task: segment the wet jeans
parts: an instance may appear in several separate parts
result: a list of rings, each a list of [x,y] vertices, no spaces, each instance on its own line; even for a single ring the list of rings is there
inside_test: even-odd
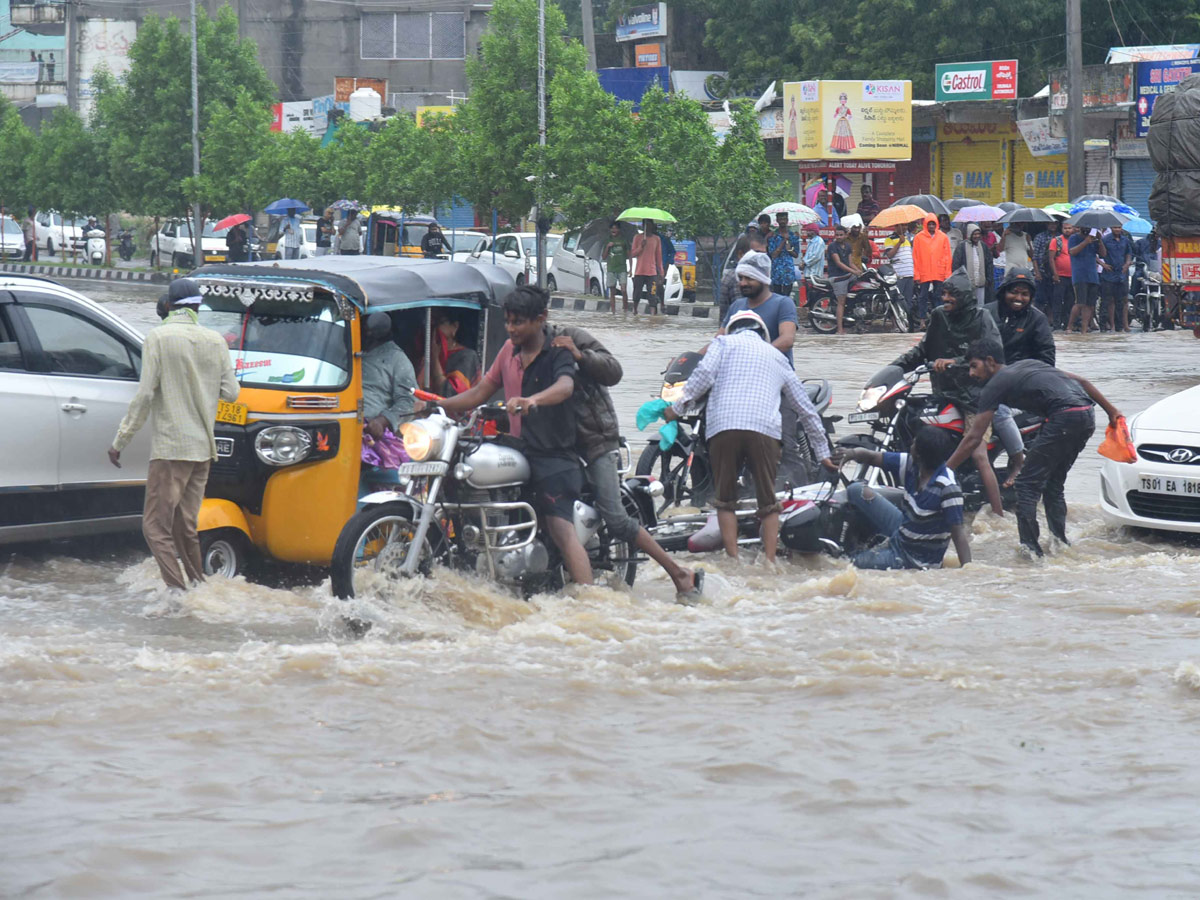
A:
[[[1040,498],[1043,502],[1048,528],[1053,535],[1064,540],[1067,508],[1064,493],[1065,482],[1070,469],[1096,428],[1093,409],[1081,409],[1055,413],[1046,420],[1035,440],[1028,450],[1024,466],[1016,481],[1018,533],[1021,544],[1038,546],[1039,530],[1037,519],[1037,505]]]
[[[861,551],[853,555],[852,562],[858,568],[879,570],[916,568],[896,546],[896,536],[903,522],[903,513],[886,498],[862,482],[852,482],[847,489],[847,496],[850,502],[875,532],[888,538],[887,542],[870,549]],[[872,492],[869,498],[863,495],[868,490]]]
[[[622,501],[619,467],[619,451],[614,450],[603,454],[587,464],[585,473],[592,490],[594,506],[601,516],[612,538],[619,541],[633,541],[637,536],[642,523],[630,516]]]
[[[993,431],[1000,440],[1006,452],[1010,459],[1017,454],[1023,451],[1024,446],[1020,431],[1013,418],[1011,408],[1001,403],[995,411],[993,417]]]

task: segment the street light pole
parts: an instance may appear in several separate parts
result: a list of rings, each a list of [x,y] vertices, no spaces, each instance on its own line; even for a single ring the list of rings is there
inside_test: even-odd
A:
[[[1082,34],[1080,0],[1066,0],[1066,31],[1068,74],[1068,103],[1066,113],[1068,148],[1068,197],[1073,198],[1087,193],[1085,162],[1085,138],[1083,110]]]
[[[198,179],[200,171],[198,80],[198,48],[196,0],[191,0],[190,6],[191,20],[191,59],[192,107],[192,130],[193,176]],[[202,264],[201,213],[200,203],[196,201],[193,205],[192,216],[193,258],[193,268]]]
[[[538,0],[538,66],[537,79],[538,101],[538,127],[539,151],[535,185],[535,224],[537,259],[537,286],[544,289],[546,284],[545,259],[545,235],[541,226],[543,215],[543,188],[545,164],[546,130],[546,88],[545,83],[546,69],[545,36],[545,0]]]
[[[588,59],[587,66],[589,71],[596,71],[597,67],[593,17],[591,0],[581,0],[582,30],[584,44]]]

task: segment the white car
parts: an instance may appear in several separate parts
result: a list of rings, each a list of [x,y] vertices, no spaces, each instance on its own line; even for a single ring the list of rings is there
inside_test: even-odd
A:
[[[487,257],[484,252],[490,248],[491,242],[490,235],[472,231],[443,231],[443,235],[449,245],[450,257],[455,262],[467,262],[475,253]],[[490,262],[490,256],[485,260]]]
[[[142,429],[122,453],[120,469],[113,467],[105,454],[137,389],[141,366],[142,335],[115,316],[82,295],[44,278],[0,274],[0,402],[8,427],[0,429],[0,544],[140,529],[151,437],[149,428]]]
[[[35,213],[35,241],[40,251],[50,256],[61,250],[68,252],[73,248],[81,252],[86,242],[81,235],[87,222],[86,217],[67,218],[52,210],[43,210]]]
[[[19,224],[12,217],[4,216],[0,218],[0,259],[20,259],[24,256],[25,244],[23,232]]]
[[[517,285],[536,282],[536,233],[510,233],[498,235],[495,240],[495,263],[513,276]],[[546,286],[551,292],[558,289],[554,265],[554,257],[561,237],[557,235],[547,235],[547,267]],[[484,247],[470,253],[466,259],[468,263],[491,263],[493,258],[492,247]]]
[[[558,288],[566,292],[607,297],[606,266],[600,259],[587,255],[579,246],[580,232],[576,231],[564,235],[554,257],[553,268],[557,280]],[[673,264],[667,268],[665,298],[667,303],[680,303],[683,295],[683,284],[677,267]],[[632,295],[632,276],[627,276],[625,289],[628,296]]]
[[[1130,419],[1129,426],[1138,458],[1135,463],[1121,463],[1105,459],[1101,471],[1100,499],[1102,517],[1111,524],[1177,532],[1200,533],[1200,415],[1200,384],[1159,401]]]
[[[193,267],[193,253],[192,226],[190,220],[169,220],[163,224],[150,240],[150,258],[151,266],[167,265],[182,269]],[[216,232],[214,220],[206,220],[201,238],[201,250],[204,258],[201,264],[212,262],[226,262],[228,250],[225,243],[226,228]]]

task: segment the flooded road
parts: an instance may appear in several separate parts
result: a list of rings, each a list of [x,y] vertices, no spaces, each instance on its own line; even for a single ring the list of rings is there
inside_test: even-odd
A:
[[[138,537],[0,552],[0,895],[33,897],[156,896],[400,897],[803,897],[1192,896],[1200,879],[1197,752],[1200,715],[1200,550],[1194,542],[1107,528],[1096,510],[1099,434],[1068,481],[1070,547],[1038,564],[1017,556],[1015,522],[978,519],[973,526],[974,563],[960,571],[861,573],[830,559],[784,561],[778,574],[711,555],[693,559],[709,571],[705,603],[679,607],[659,570],[644,565],[632,593],[593,588],[574,597],[540,596],[528,603],[451,572],[414,582],[409,596],[361,601],[357,611],[378,624],[362,641],[348,636],[326,582],[276,586],[214,581],[173,606],[156,597],[157,573]],[[1188,332],[1061,338],[1060,366],[1088,376],[1128,415],[1193,382],[1199,344]],[[644,444],[632,421],[669,357],[708,338],[709,322],[562,313],[606,342],[626,365],[615,399],[635,452]],[[911,344],[907,335],[823,337],[802,330],[795,353],[800,375],[834,382],[834,412],[847,414],[864,379]],[[154,324],[153,292],[97,294],[141,329]]]

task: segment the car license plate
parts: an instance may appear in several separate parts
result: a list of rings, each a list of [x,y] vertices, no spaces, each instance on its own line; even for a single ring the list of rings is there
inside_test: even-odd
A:
[[[215,444],[218,458],[227,458],[232,456],[234,451],[234,438],[215,437]]]
[[[205,255],[205,262],[226,262],[226,257],[222,255]]]
[[[232,424],[241,425],[246,425],[248,414],[248,407],[244,404],[219,400],[216,416],[216,421]]]
[[[1193,478],[1170,476],[1139,474],[1140,491],[1149,493],[1191,497],[1200,497],[1200,478]]]
[[[853,423],[872,422],[877,421],[880,417],[879,411],[873,411],[869,412],[851,413],[847,418],[848,423],[855,424]]]
[[[397,470],[398,475],[415,476],[434,476],[446,474],[448,467],[447,463],[440,461],[431,461],[429,462],[410,462],[401,464]]]

